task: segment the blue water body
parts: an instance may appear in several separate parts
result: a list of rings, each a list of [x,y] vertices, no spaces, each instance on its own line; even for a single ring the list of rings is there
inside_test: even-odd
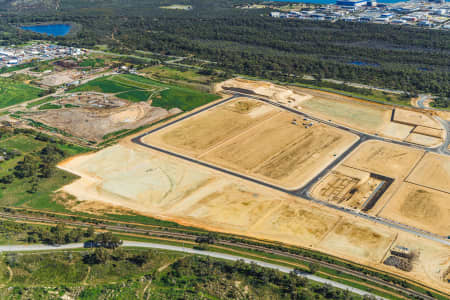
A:
[[[65,24],[47,24],[49,25],[44,25],[26,26],[22,26],[21,29],[31,31],[38,33],[44,33],[49,35],[58,36],[64,36],[69,33],[70,29],[71,29],[71,25]]]
[[[372,63],[360,61],[352,61],[348,63],[351,64],[359,66],[371,66],[376,67],[380,66],[380,65],[376,63]]]

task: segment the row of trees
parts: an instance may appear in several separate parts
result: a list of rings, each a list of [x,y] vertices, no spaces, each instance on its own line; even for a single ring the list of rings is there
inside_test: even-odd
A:
[[[305,277],[299,276],[294,272],[289,274],[285,274],[279,271],[262,267],[255,264],[248,264],[241,260],[233,263],[225,261],[220,261],[206,257],[201,257],[195,256],[179,260],[172,265],[170,271],[163,275],[162,281],[174,288],[181,288],[187,285],[197,286],[201,289],[205,289],[213,294],[218,293],[220,298],[225,299],[243,299],[243,295],[240,289],[236,287],[236,282],[241,282],[240,286],[248,286],[250,292],[257,291],[259,297],[264,298],[299,299],[361,299],[362,297],[352,295],[347,291],[335,288],[326,284],[311,284]],[[220,289],[213,283],[220,280]],[[372,299],[372,297],[365,297],[365,299]]]

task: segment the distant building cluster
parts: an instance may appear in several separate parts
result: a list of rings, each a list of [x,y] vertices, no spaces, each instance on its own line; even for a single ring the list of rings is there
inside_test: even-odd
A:
[[[275,18],[305,19],[321,21],[334,21],[341,20],[351,22],[358,22],[388,24],[421,26],[421,27],[450,30],[450,4],[443,0],[423,1],[417,0],[388,4],[381,4],[376,2],[376,0],[337,0],[336,4],[332,5],[323,5],[315,9],[306,8],[287,12],[277,11],[271,12],[271,16]]]
[[[62,58],[70,56],[77,56],[85,54],[85,50],[77,48],[60,46],[49,44],[37,44],[22,47],[18,47],[0,48],[0,68],[13,66],[30,62],[34,60],[51,60],[57,58]]]

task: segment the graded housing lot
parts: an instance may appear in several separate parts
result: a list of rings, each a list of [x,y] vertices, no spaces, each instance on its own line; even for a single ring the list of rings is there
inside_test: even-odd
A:
[[[314,186],[311,192],[314,197],[320,200],[332,202],[340,205],[362,210],[361,206],[375,190],[382,180],[378,175],[390,178],[394,181],[368,210],[369,214],[376,215],[440,235],[445,238],[450,231],[450,201],[450,157],[431,153],[407,147],[378,141],[370,141],[362,144],[348,157]]]
[[[312,178],[359,139],[353,134],[313,121],[300,118],[294,114],[282,111],[272,106],[255,100],[240,98],[206,112],[143,138],[143,143],[186,154],[219,166],[246,174],[259,179],[292,189],[303,185]]]
[[[393,181],[389,188],[385,191],[374,205],[369,209],[369,213],[376,214],[384,205],[408,175],[414,167],[424,155],[424,151],[404,146],[397,145],[386,142],[376,141],[368,141],[363,143],[333,171],[338,172],[340,169],[345,170],[350,170],[352,169],[372,174],[379,175],[389,178]],[[317,184],[313,191],[318,191]],[[359,177],[353,175],[349,177]],[[342,169],[344,167],[350,169]],[[328,174],[325,179],[330,176]]]
[[[72,203],[70,208],[83,211],[83,207],[104,209],[104,203],[133,210],[143,214],[203,228],[281,242],[304,247],[309,247],[357,262],[397,273],[422,282],[444,291],[450,291],[449,285],[442,280],[443,273],[450,265],[448,257],[449,247],[436,243],[430,242],[409,234],[400,234],[396,230],[355,217],[350,217],[340,212],[248,182],[243,181],[231,176],[133,144],[127,139],[118,144],[95,153],[79,156],[63,162],[60,167],[82,177],[66,186],[60,191],[76,196],[77,200]],[[381,263],[390,246],[399,236],[403,237],[400,244],[416,249],[420,249],[420,256],[414,263],[413,271],[407,273]]]
[[[328,174],[317,184],[316,184],[311,193],[314,198],[324,201],[331,202],[356,209],[362,209],[368,202],[373,193],[385,182],[379,178],[374,178],[370,172],[363,171],[341,165],[336,168]]]
[[[440,145],[443,140],[443,132],[440,123],[431,116],[429,112],[419,112],[408,109],[395,109],[391,106],[378,104],[327,92],[291,86],[287,87],[275,85],[269,82],[247,80],[238,78],[225,81],[216,86],[216,91],[229,90],[262,96],[292,108],[324,120],[328,120],[365,132],[430,147]]]
[[[400,221],[406,224],[430,231],[445,237],[449,236],[450,228],[450,157],[431,153],[427,153],[410,174],[397,192],[381,212],[381,216],[391,219]]]
[[[449,247],[388,226],[373,222],[296,197],[196,164],[132,143],[129,137],[119,144],[95,153],[77,157],[62,163],[60,167],[82,177],[59,191],[73,195],[78,199],[68,204],[74,210],[104,208],[104,203],[133,210],[142,214],[218,231],[277,241],[318,250],[359,263],[402,275],[443,291],[450,292],[450,286],[444,279],[450,266]],[[357,139],[354,135],[282,111],[277,107],[251,99],[239,98],[213,108],[148,135],[141,139],[147,144],[226,168],[283,186],[296,187],[325,167]],[[357,148],[329,174],[340,180],[347,177],[359,180],[353,187],[345,186],[341,192],[355,190],[343,204],[359,208],[378,182],[374,174],[392,178],[393,182],[369,211],[370,214],[386,213],[391,204],[396,202],[394,197],[406,180],[431,187],[442,183],[433,183],[433,178],[422,178],[414,173],[421,170],[421,162],[427,158],[424,151],[379,141],[367,141]],[[412,270],[408,272],[383,264],[394,245],[404,246],[419,254],[414,260]],[[283,174],[280,179],[263,177],[262,166],[285,168],[270,174]],[[445,226],[448,219],[445,215],[445,208],[438,200],[437,204],[443,212],[436,223]],[[320,138],[327,142],[328,135],[342,143],[323,143]],[[324,176],[324,184],[332,183],[335,178]],[[285,98],[278,95],[282,101],[293,101],[291,93]],[[296,148],[296,144],[306,140],[308,144]],[[297,149],[292,156],[288,155],[292,149]],[[397,220],[394,209],[392,220]]]

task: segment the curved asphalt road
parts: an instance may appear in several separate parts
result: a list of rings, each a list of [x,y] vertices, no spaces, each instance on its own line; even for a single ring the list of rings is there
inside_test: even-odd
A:
[[[247,263],[253,263],[260,266],[280,271],[286,273],[291,273],[294,269],[269,263],[262,261],[232,255],[209,251],[198,250],[176,246],[142,242],[124,241],[122,246],[127,247],[134,247],[158,249],[181,252],[198,255],[203,255],[226,260],[235,261],[242,260]],[[45,245],[18,245],[0,246],[0,252],[15,252],[38,251],[63,250],[84,248],[84,243],[73,243],[59,246]],[[359,289],[313,275],[305,272],[298,273],[298,275],[305,277],[310,280],[330,285],[337,288],[345,290],[361,295],[370,295],[374,296],[378,299],[387,299]]]
[[[430,148],[401,141],[394,140],[364,133],[329,121],[325,121],[288,107],[254,95],[250,95],[234,92],[233,96],[217,102],[161,126],[132,139],[132,142],[140,145],[163,153],[175,157],[219,171],[266,187],[306,199],[321,205],[355,216],[359,217],[403,231],[450,246],[450,240],[432,233],[387,219],[379,217],[372,216],[356,210],[346,208],[315,199],[309,195],[309,191],[320,179],[342,161],[348,155],[363,142],[370,140],[377,140],[441,154],[441,146]],[[245,97],[255,99],[278,107],[305,118],[331,126],[354,134],[358,136],[359,140],[352,145],[342,154],[324,169],[314,178],[304,186],[297,190],[290,190],[226,169],[186,156],[160,148],[142,142],[142,138],[153,133],[220,105],[239,97]],[[449,141],[447,135],[447,144]]]

